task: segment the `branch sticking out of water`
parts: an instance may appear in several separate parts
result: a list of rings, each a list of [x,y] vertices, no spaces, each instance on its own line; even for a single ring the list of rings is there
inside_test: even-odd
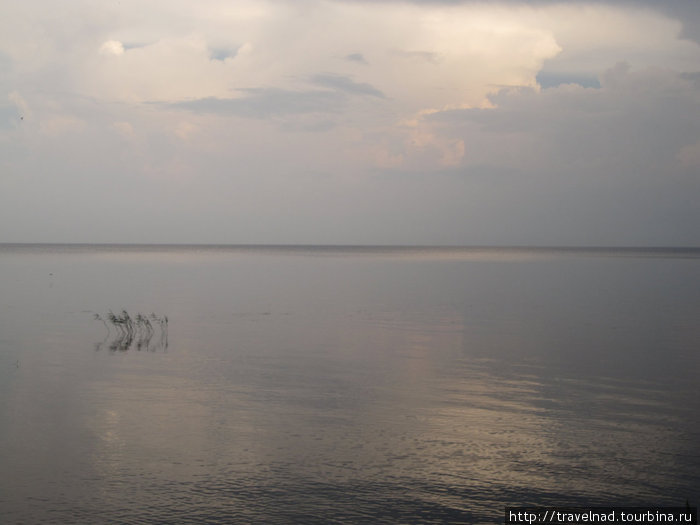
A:
[[[98,351],[106,342],[110,351],[126,351],[133,347],[139,350],[155,351],[160,348],[166,350],[168,346],[168,316],[159,316],[154,313],[147,315],[138,313],[133,317],[123,308],[120,313],[116,314],[110,310],[106,315],[94,314],[93,318],[102,322],[107,330],[107,335],[104,341],[95,345]],[[154,326],[158,327],[159,337],[154,340],[156,330]]]

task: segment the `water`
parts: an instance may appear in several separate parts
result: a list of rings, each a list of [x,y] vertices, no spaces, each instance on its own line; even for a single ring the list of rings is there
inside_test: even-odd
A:
[[[421,248],[52,246],[0,245],[0,511],[3,523],[499,523],[506,505],[683,505],[700,501],[700,250],[590,250]],[[154,337],[141,344],[121,345],[116,329],[109,330],[92,316],[123,309],[168,316],[167,342],[155,326]]]

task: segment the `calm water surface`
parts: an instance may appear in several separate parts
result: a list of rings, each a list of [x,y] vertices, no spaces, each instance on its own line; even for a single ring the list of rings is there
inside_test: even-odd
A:
[[[700,501],[700,250],[559,250],[537,249],[72,246],[0,245],[0,511],[3,523],[499,523],[506,505],[681,505]],[[157,330],[149,341],[124,345],[114,327],[109,330],[92,316],[120,310],[168,315],[167,342]]]

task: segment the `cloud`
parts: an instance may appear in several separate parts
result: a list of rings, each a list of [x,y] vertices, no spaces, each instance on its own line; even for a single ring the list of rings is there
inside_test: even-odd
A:
[[[210,97],[170,104],[171,108],[188,110],[197,113],[209,113],[262,119],[272,117],[310,113],[326,113],[339,111],[346,99],[343,95],[333,91],[321,90],[293,91],[274,88],[252,88],[241,91],[247,95],[237,98],[222,98]]]
[[[601,74],[599,89],[587,89],[577,85],[562,85],[539,91],[532,89],[503,89],[490,97],[493,107],[489,109],[458,109],[430,114],[425,120],[444,127],[447,135],[477,132],[483,139],[491,135],[498,144],[493,144],[489,155],[492,161],[507,162],[510,157],[521,163],[525,155],[496,155],[496,149],[506,153],[509,144],[539,142],[538,150],[547,152],[541,158],[582,166],[609,163],[610,170],[624,158],[624,165],[616,170],[633,170],[640,165],[661,167],[700,133],[700,93],[690,80],[674,71],[660,68],[631,69],[627,63],[620,63]]]
[[[210,57],[212,60],[216,60],[224,62],[228,59],[232,59],[236,57],[238,51],[237,49],[223,48],[211,48],[210,51]]]
[[[20,93],[16,91],[13,91],[8,94],[8,99],[14,104],[17,109],[18,114],[23,117],[27,117],[31,116],[31,110],[28,103]]]
[[[635,69],[625,64],[618,64],[601,74],[601,88],[591,89],[571,84],[540,90],[531,88],[503,89],[491,97],[493,107],[449,110],[428,115],[416,126],[439,143],[460,138],[464,145],[464,156],[458,165],[449,170],[451,176],[463,178],[473,193],[500,211],[491,216],[501,222],[491,230],[494,235],[507,235],[504,224],[515,237],[552,239],[565,244],[567,234],[571,243],[590,244],[640,243],[683,244],[696,237],[692,225],[700,219],[700,208],[691,196],[700,194],[700,183],[697,174],[700,128],[700,92],[691,80],[671,70],[659,68]],[[402,169],[413,166],[413,159],[408,155]],[[490,215],[470,199],[469,203],[482,214]]]
[[[681,23],[681,30],[679,34],[682,38],[686,38],[700,44],[700,11],[695,2],[686,0],[666,0],[662,2],[655,0],[589,0],[585,2],[581,0],[560,0],[556,2],[549,0],[502,0],[498,3],[504,6],[517,6],[528,5],[540,8],[554,5],[573,6],[588,4],[594,7],[607,6],[613,6],[625,9],[633,8],[638,9],[648,9],[672,18]],[[423,6],[462,6],[481,3],[480,0],[377,0],[381,2],[391,4],[410,3]],[[363,2],[366,0],[337,0],[343,2]]]
[[[559,54],[545,61],[538,75],[544,88],[570,81],[589,87],[595,86],[595,78],[614,61],[626,61],[640,68],[662,65],[680,71],[693,68],[698,56],[698,45],[678,38],[681,27],[680,21],[660,15],[658,11],[647,8],[629,9],[624,2],[572,3],[556,4],[549,8],[541,8],[543,20],[553,33],[561,50]]]
[[[345,60],[352,62],[359,63],[364,65],[368,65],[367,61],[361,53],[352,53],[345,56]]]
[[[75,86],[83,95],[136,102],[229,97],[232,90],[268,87],[290,91],[302,89],[303,80],[323,72],[327,77],[317,79],[332,88],[385,97],[401,103],[408,113],[445,105],[479,104],[492,84],[532,84],[542,62],[559,52],[553,35],[526,10],[509,11],[485,6],[456,6],[434,12],[428,7],[378,4],[369,8],[363,5],[313,1],[306,6],[284,2],[241,3],[234,7],[213,0],[200,9],[177,6],[157,8],[158,4],[149,4],[151,24],[141,22],[127,29],[108,25],[103,32],[109,36],[98,45],[102,59],[85,60],[78,52],[54,56],[74,78],[65,78],[66,86]],[[357,64],[365,65],[362,82],[354,79]],[[106,56],[118,56],[121,60],[105,60]],[[167,30],[165,20],[174,28]],[[136,45],[127,42],[149,42]]]
[[[353,95],[367,96],[381,98],[385,98],[385,95],[379,90],[367,83],[358,83],[347,77],[338,75],[324,74],[318,74],[311,78],[312,83],[325,87],[344,92]]]
[[[128,122],[122,121],[112,123],[114,128],[121,136],[125,138],[129,138],[129,139],[134,137],[134,130],[132,125]]]
[[[180,121],[177,125],[174,132],[181,140],[185,141],[189,140],[193,137],[200,131],[199,127],[189,122],[185,121]]]
[[[540,71],[536,77],[537,83],[543,88],[555,87],[564,84],[576,84],[585,87],[600,88],[600,82],[596,76],[591,76],[571,74],[562,74]]]
[[[100,53],[107,55],[122,55],[125,50],[124,46],[121,42],[114,40],[109,40],[100,45]]]
[[[44,0],[36,4],[4,3],[0,19],[0,129],[0,234],[6,239],[38,239],[50,227],[55,240],[95,240],[54,203],[58,197],[65,208],[95,211],[105,231],[126,241],[292,242],[592,243],[699,242],[697,197],[699,46],[687,38],[693,10],[679,2],[624,1],[378,2],[260,0],[181,2],[123,0],[110,4],[70,0],[61,11],[36,9]],[[117,197],[125,186],[143,189],[126,202]],[[170,228],[169,224],[187,225],[187,235]],[[21,126],[11,118],[26,115]]]

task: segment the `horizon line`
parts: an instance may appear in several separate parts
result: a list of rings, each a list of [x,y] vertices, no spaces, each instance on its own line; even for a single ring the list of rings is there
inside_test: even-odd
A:
[[[0,246],[48,246],[85,247],[89,246],[98,247],[227,247],[258,248],[393,248],[401,249],[420,248],[463,249],[573,249],[616,249],[620,250],[649,249],[700,249],[700,245],[610,245],[606,244],[592,245],[581,245],[567,244],[563,245],[551,244],[397,244],[393,243],[389,244],[372,243],[368,244],[348,243],[225,243],[152,242],[26,242],[0,241]]]

